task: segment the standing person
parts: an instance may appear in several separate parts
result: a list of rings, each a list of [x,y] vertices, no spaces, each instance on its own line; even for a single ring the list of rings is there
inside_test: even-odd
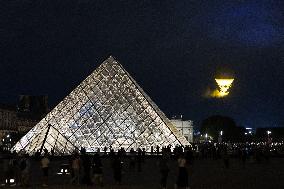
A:
[[[142,150],[142,163],[146,162],[145,161],[146,153],[146,149],[144,147]]]
[[[78,152],[77,154],[76,152],[72,161],[72,166],[71,164],[73,176],[71,182],[73,184],[75,184],[79,185],[80,175],[80,160]]]
[[[16,186],[19,173],[18,164],[18,162],[16,154],[12,154],[12,158],[10,160],[9,165],[10,163],[11,174],[11,178],[15,180],[10,183],[11,186]],[[11,181],[10,179],[9,183]]]
[[[168,174],[169,172],[168,161],[165,155],[164,154],[161,160],[160,158],[159,165],[159,169],[161,174],[161,178],[160,182],[162,189],[166,189],[167,183]]]
[[[2,180],[1,178],[1,183],[2,181],[5,182],[5,184],[7,184],[6,181],[7,180],[9,179],[9,159],[5,158],[1,161],[3,161],[3,167],[0,169],[2,170],[4,174]]]
[[[134,171],[135,170],[136,158],[136,153],[132,147],[130,150],[130,164],[129,165],[130,171]]]
[[[103,186],[103,172],[102,163],[100,157],[98,153],[97,152],[94,156],[93,161],[93,168],[92,166],[93,172],[93,183],[95,184],[99,184],[97,185]]]
[[[30,186],[29,185],[30,177],[30,166],[29,155],[27,154],[25,154],[20,162],[21,179],[21,186],[26,187]]]
[[[107,154],[107,147],[105,145],[103,152],[104,150],[104,156],[108,155]]]
[[[152,145],[151,147],[151,153],[150,151],[151,157],[153,155],[154,151],[154,149]]]
[[[244,147],[241,151],[241,156],[243,168],[245,168],[247,158],[247,154],[246,147]]]
[[[120,160],[118,155],[115,155],[112,164],[114,179],[116,183],[117,184],[121,184],[122,174],[122,167],[121,160]]]
[[[184,156],[184,154],[183,155],[182,153],[178,159],[178,175],[176,184],[177,188],[178,189],[187,189],[189,188],[188,179],[188,174],[186,166],[186,160]]]
[[[225,167],[226,168],[228,169],[229,167],[229,156],[227,148],[225,146],[223,153],[223,159]]]
[[[160,152],[159,151],[160,148],[157,144],[156,148],[156,152],[158,156]]]
[[[81,152],[82,156],[81,156],[83,168],[83,181],[82,179],[83,184],[90,185],[92,184],[91,181],[90,173],[91,169],[91,161],[89,155],[87,154],[85,149],[82,149]]]
[[[142,170],[142,164],[141,166],[142,162],[142,151],[139,147],[137,150],[137,158],[136,156],[137,160],[137,168],[138,172],[141,172]]]
[[[46,187],[48,186],[47,182],[48,184],[48,172],[50,160],[49,161],[48,155],[46,152],[44,156],[41,160],[41,166],[43,173],[43,184],[42,186]]]
[[[5,184],[9,186],[12,184],[13,184],[15,183],[10,183],[10,180],[14,178],[15,178],[13,171],[13,163],[12,158],[10,155],[4,159],[4,168],[3,166]]]

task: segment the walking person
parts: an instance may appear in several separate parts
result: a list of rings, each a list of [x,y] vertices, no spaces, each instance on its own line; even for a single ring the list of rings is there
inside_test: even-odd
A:
[[[189,189],[188,178],[188,172],[186,166],[186,160],[184,156],[184,154],[181,154],[179,158],[178,159],[178,175],[176,184],[176,188],[179,189]]]
[[[48,153],[45,153],[44,157],[41,159],[41,166],[43,173],[43,185],[41,186],[46,187],[48,186],[48,174],[50,161],[48,157]]]

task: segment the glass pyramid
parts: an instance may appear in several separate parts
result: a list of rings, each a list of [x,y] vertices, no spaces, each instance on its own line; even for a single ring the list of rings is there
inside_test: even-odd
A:
[[[140,147],[150,151],[151,146],[162,146],[189,145],[188,141],[181,135],[175,127],[157,106],[138,85],[125,69],[112,57],[109,57],[90,75],[66,97],[16,144],[12,149],[18,152],[23,150],[27,153],[32,154],[42,149],[53,150],[57,154],[68,154],[77,149],[84,147],[89,152],[95,152],[98,148],[111,147],[116,150],[123,147],[126,151]]]

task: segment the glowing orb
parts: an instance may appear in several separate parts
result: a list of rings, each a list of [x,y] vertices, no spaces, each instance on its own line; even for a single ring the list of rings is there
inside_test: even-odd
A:
[[[212,95],[215,97],[224,97],[228,95],[229,93],[229,88],[231,87],[234,80],[235,79],[215,79],[215,80],[219,87],[219,90],[214,91]]]

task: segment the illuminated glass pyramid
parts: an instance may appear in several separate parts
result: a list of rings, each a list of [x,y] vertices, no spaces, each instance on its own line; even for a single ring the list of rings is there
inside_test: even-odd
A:
[[[189,145],[188,141],[183,137],[165,115],[145,93],[128,73],[113,57],[109,57],[90,75],[66,97],[15,145],[11,150],[22,151],[32,154],[43,149],[50,151],[53,149],[56,154],[68,154],[77,149],[83,147],[89,152],[95,152],[98,148],[111,147],[116,150],[122,147],[127,151],[133,148],[145,148],[150,151],[151,146],[185,145]]]

